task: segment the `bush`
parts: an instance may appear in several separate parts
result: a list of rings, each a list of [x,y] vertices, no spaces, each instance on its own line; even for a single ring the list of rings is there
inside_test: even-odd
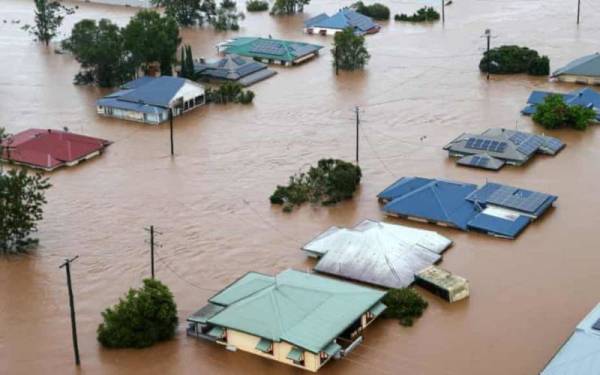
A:
[[[248,12],[254,12],[267,11],[269,8],[269,4],[267,1],[257,0],[251,0],[246,3],[246,8]]]
[[[175,334],[178,322],[176,305],[172,294],[168,288],[158,280],[144,279],[142,289],[130,289],[124,300],[120,299],[118,304],[111,308],[106,309],[102,314],[104,321],[97,329],[97,339],[104,346],[114,348],[141,348],[148,347],[157,342],[171,339]]]
[[[390,16],[390,11],[388,7],[380,3],[375,3],[371,5],[365,5],[361,0],[353,5],[354,9],[359,13],[377,20],[389,20]]]
[[[355,35],[353,28],[346,28],[341,32],[337,32],[334,37],[334,45],[331,51],[333,58],[333,66],[340,69],[347,70],[352,70],[363,69],[370,57],[365,45],[365,37],[361,35]]]
[[[432,7],[423,7],[413,14],[414,15],[409,16],[406,14],[398,14],[393,18],[397,21],[420,22],[434,21],[440,19],[440,14]]]
[[[323,205],[330,205],[347,199],[351,199],[356,189],[360,182],[362,175],[360,167],[348,162],[336,159],[320,159],[316,167],[311,167],[307,173],[301,173],[291,176],[287,186],[278,186],[270,198],[271,203],[282,205],[285,212],[290,212],[294,207],[306,202],[319,203]]]
[[[548,95],[544,100],[544,102],[537,105],[536,110],[533,116],[533,120],[548,129],[571,128],[578,130],[585,130],[596,117],[596,112],[592,109],[577,105],[570,106],[565,103],[563,97],[559,95]]]
[[[236,82],[231,82],[227,81],[218,88],[216,89],[207,88],[206,93],[207,102],[212,102],[218,104],[226,104],[230,102],[245,104],[251,104],[255,96],[254,92],[248,90],[244,91],[241,85]]]
[[[428,306],[428,303],[416,292],[412,289],[408,288],[402,288],[400,289],[390,289],[383,299],[382,301],[387,307],[383,314],[384,318],[389,318],[398,319],[400,324],[404,326],[412,326],[415,319],[420,317]]]
[[[537,51],[528,48],[511,45],[512,46],[503,46],[486,51],[479,65],[480,72],[487,72],[489,60],[489,73],[496,74],[507,74],[528,73],[532,75],[548,75],[550,70],[548,56],[539,56]]]

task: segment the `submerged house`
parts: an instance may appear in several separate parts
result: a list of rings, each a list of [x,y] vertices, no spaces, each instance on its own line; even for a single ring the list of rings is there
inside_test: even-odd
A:
[[[441,255],[453,242],[435,232],[369,220],[365,220],[351,229],[334,227],[330,228],[305,245],[301,249],[310,256],[319,258],[315,271],[332,275],[347,279],[389,288],[400,288],[409,286],[414,282],[416,273],[441,260]]]
[[[274,39],[270,38],[248,37],[238,37],[221,43],[217,47],[218,51],[227,54],[233,54],[252,58],[263,63],[289,66],[298,64],[318,56],[319,52],[323,46],[300,42]]]
[[[506,164],[519,166],[524,164],[537,153],[549,155],[555,155],[566,146],[558,138],[501,128],[491,128],[480,134],[463,133],[442,148],[448,151],[450,157],[458,157],[457,164],[491,170],[498,170]]]
[[[543,91],[533,91],[530,95],[527,101],[527,105],[521,112],[525,115],[531,115],[535,114],[537,105],[543,103],[545,99],[548,95],[558,95],[562,96],[565,103],[570,106],[574,106],[577,105],[593,109],[596,113],[596,121],[600,123],[600,94],[590,88],[584,88],[582,89],[576,90],[569,93],[555,93]]]
[[[588,375],[600,373],[600,303],[579,323],[571,335],[541,372],[540,375]]]
[[[487,183],[481,187],[474,184],[418,177],[403,177],[377,195],[383,206],[383,211],[388,215],[460,229],[466,231],[477,231],[498,237],[514,239],[533,221],[545,213],[559,197],[551,195],[495,183]]]
[[[195,82],[183,78],[168,76],[155,77],[145,76],[122,85],[119,90],[96,101],[97,113],[101,115],[111,117],[157,125],[169,119],[169,111],[172,111],[173,116],[178,116],[205,104],[205,92],[203,86]]]
[[[209,299],[209,303],[187,319],[189,324],[188,335],[217,343],[232,351],[240,350],[295,367],[315,372],[333,358],[343,357],[363,341],[362,332],[370,324],[387,308],[381,301],[385,292],[290,269],[273,276],[252,272],[246,274]]]
[[[103,139],[80,135],[61,130],[47,129],[29,129],[9,137],[2,142],[2,152],[0,158],[4,161],[46,171],[52,171],[60,167],[73,166],[97,156],[101,154],[112,142]]]
[[[304,22],[304,32],[309,34],[330,35],[334,35],[338,32],[342,31],[347,28],[351,28],[355,34],[360,35],[371,34],[379,32],[381,26],[376,23],[369,17],[359,13],[349,8],[343,8],[332,16],[322,13]]]
[[[592,85],[600,85],[600,53],[596,53],[576,59],[565,66],[553,72],[551,77],[563,82],[578,83]]]
[[[276,72],[268,68],[268,66],[252,59],[239,56],[233,54],[229,54],[216,61],[204,61],[203,59],[194,63],[194,72],[202,80],[222,82],[227,81],[237,82],[243,86],[248,86],[273,76]]]

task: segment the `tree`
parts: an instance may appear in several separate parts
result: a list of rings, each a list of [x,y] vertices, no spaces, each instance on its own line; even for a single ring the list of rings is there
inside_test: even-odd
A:
[[[254,12],[267,11],[269,8],[269,4],[267,1],[259,0],[249,0],[246,4],[246,10],[249,12]]]
[[[180,66],[181,66],[180,73],[180,77],[195,80],[195,75],[193,59],[191,47],[192,46],[186,45],[181,48],[181,57]]]
[[[596,117],[596,113],[593,109],[577,105],[570,106],[566,103],[561,95],[548,95],[543,102],[536,106],[536,111],[533,116],[533,120],[548,129],[556,129],[565,127],[569,127],[578,130],[585,130]]]
[[[398,15],[397,13],[394,18],[397,21],[420,22],[424,22],[435,21],[440,19],[440,14],[432,7],[423,7],[416,11],[413,15],[409,16],[403,13]]]
[[[102,87],[112,87],[121,84],[134,76],[136,64],[128,56],[120,29],[117,25],[106,19],[101,19],[97,24],[95,20],[85,19],[75,24],[70,37],[61,43],[64,49],[70,51],[81,65],[83,71],[76,76],[75,82],[80,84],[95,83]]]
[[[219,104],[226,104],[230,102],[245,104],[249,104],[252,102],[255,95],[251,90],[244,90],[240,84],[236,82],[226,82],[217,89],[207,88],[206,93],[207,102]]]
[[[31,246],[37,243],[37,239],[33,239],[29,236],[37,230],[37,222],[43,218],[43,207],[46,202],[44,191],[51,186],[46,178],[40,173],[30,175],[23,169],[12,169],[6,172],[0,172],[0,226],[0,253],[16,253],[25,251]]]
[[[202,5],[200,0],[152,0],[152,3],[157,6],[165,6],[165,14],[175,19],[180,26],[191,26],[203,23],[203,12]]]
[[[525,47],[521,47],[513,45],[503,46],[486,51],[479,65],[480,72],[487,72],[489,65],[489,72],[493,74],[508,74],[527,73],[533,75],[548,75],[550,69],[549,64],[549,60],[547,56],[540,56],[537,51]]]
[[[285,14],[288,15],[303,11],[304,6],[309,4],[311,0],[276,0],[272,7],[271,12],[272,15],[281,15]]]
[[[382,301],[387,307],[383,314],[384,318],[389,318],[398,319],[401,325],[408,326],[412,326],[416,318],[420,317],[428,306],[428,303],[416,292],[412,289],[408,288],[402,288],[400,289],[390,289],[384,297]]]
[[[329,205],[352,198],[360,182],[362,175],[360,167],[348,162],[336,159],[320,159],[316,167],[311,167],[307,173],[301,173],[291,176],[287,186],[278,186],[270,198],[271,203],[283,205],[284,212],[290,212],[294,206],[299,205],[307,201],[324,205]]]
[[[152,10],[142,10],[136,14],[122,31],[125,49],[130,53],[132,62],[136,66],[141,67],[144,72],[147,72],[151,64],[160,63],[161,74],[166,75],[171,75],[172,69],[172,65],[176,60],[176,54],[181,41],[179,30],[177,23],[172,17],[166,16],[162,16],[158,13]]]
[[[361,0],[353,5],[353,7],[357,12],[374,19],[381,20],[388,20],[390,17],[390,9],[386,6],[380,3],[376,3],[366,6]]]
[[[209,22],[216,30],[221,31],[232,30],[236,31],[239,30],[239,25],[238,20],[244,18],[244,14],[242,12],[238,12],[236,2],[231,0],[222,0],[222,1],[214,16],[209,18]]]
[[[103,321],[97,329],[97,339],[102,345],[112,348],[141,348],[148,347],[157,342],[174,338],[178,322],[177,309],[173,296],[168,287],[157,280],[145,279],[141,289],[130,289],[124,299],[120,299],[118,304],[102,312]]]
[[[52,0],[34,0],[35,6],[34,17],[35,24],[33,26],[24,24],[23,29],[28,31],[37,38],[35,40],[45,43],[47,47],[50,41],[56,36],[65,16],[74,13],[74,9],[63,6],[60,2]]]
[[[334,59],[333,65],[341,69],[350,70],[363,69],[370,57],[365,45],[365,40],[364,36],[356,35],[352,29],[353,28],[347,28],[340,32],[336,33],[334,39],[334,46],[331,51]]]

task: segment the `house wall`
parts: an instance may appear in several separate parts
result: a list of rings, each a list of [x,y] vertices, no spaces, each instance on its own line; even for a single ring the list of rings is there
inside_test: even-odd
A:
[[[304,352],[304,366],[297,365],[292,361],[286,358],[293,346],[286,342],[273,342],[273,355],[267,354],[255,349],[256,346],[260,340],[260,337],[255,336],[231,329],[227,329],[227,344],[235,347],[240,350],[289,365],[315,372],[320,366],[320,360],[319,356],[309,352]]]
[[[139,122],[151,124],[158,124],[168,118],[168,115],[164,112],[157,114],[145,114],[141,112],[120,109],[111,107],[97,106],[97,113],[104,116],[112,117],[126,120]]]
[[[600,77],[591,77],[583,76],[569,75],[565,74],[557,77],[558,80],[562,82],[574,83],[578,83],[592,85],[600,85]]]
[[[306,27],[308,28],[304,28],[304,32],[308,34],[313,34],[330,36],[334,36],[336,33],[342,31],[338,29],[323,28],[313,27]]]

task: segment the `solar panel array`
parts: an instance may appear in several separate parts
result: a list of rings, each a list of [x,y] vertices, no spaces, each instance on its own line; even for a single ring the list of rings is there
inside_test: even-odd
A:
[[[256,41],[250,50],[250,52],[255,53],[273,55],[279,56],[285,54],[285,47],[279,42],[267,40],[260,40]]]
[[[600,331],[600,319],[596,321],[592,327],[594,329]]]
[[[507,147],[507,143],[498,141],[489,140],[481,138],[471,137],[473,138],[469,138],[465,146],[465,147],[469,149],[484,150],[499,153],[501,153],[505,151]]]
[[[518,145],[519,145],[528,138],[530,137],[530,135],[525,133],[519,132],[514,133],[509,139],[513,144]]]
[[[535,136],[531,136],[531,137],[521,144],[519,146],[516,150],[524,154],[529,155],[535,153],[544,142],[544,141],[541,137]]]
[[[524,212],[533,214],[540,207],[544,204],[549,197],[547,194],[520,189],[509,186],[501,186],[487,198],[487,202],[491,204],[514,209]]]
[[[545,141],[544,146],[553,152],[557,152],[564,147],[564,144],[559,140],[560,139],[547,137]]]
[[[480,167],[485,167],[487,166],[489,162],[489,158],[483,157],[475,156],[470,160],[469,165]]]

